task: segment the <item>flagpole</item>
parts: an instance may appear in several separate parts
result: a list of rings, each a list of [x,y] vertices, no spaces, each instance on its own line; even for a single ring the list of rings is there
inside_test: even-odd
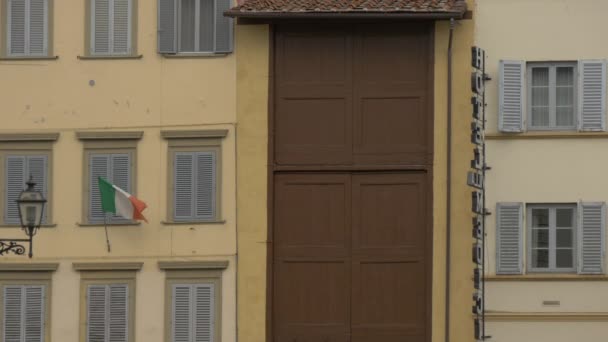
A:
[[[104,223],[106,239],[107,244],[107,248],[108,252],[111,252],[111,247],[108,235],[107,222],[107,215],[104,211]]]

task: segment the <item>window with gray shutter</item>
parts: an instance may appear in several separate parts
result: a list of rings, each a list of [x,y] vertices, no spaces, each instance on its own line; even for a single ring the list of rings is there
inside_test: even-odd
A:
[[[579,89],[579,129],[582,131],[605,131],[606,99],[606,64],[604,60],[583,60],[579,62]]]
[[[524,77],[525,65],[523,61],[510,61],[502,60],[500,64],[499,99],[499,131],[504,132],[523,132],[523,113],[524,107],[523,103],[524,97]]]
[[[44,332],[45,328],[44,324],[45,310],[45,285],[8,285],[4,287],[3,295],[4,297],[4,305],[3,340],[7,342],[44,342]]]
[[[101,177],[107,180],[127,192],[132,194],[131,185],[131,171],[132,165],[131,154],[127,153],[89,153],[89,194],[88,223],[98,224],[109,223],[126,223],[131,221],[110,213],[104,213],[101,206],[101,195],[99,191],[98,178]]]
[[[46,56],[48,53],[48,0],[7,0],[6,30],[7,36],[7,47],[6,51],[9,56]]]
[[[174,202],[173,219],[176,221],[207,221],[216,219],[216,169],[217,165],[215,152],[175,152],[174,157]]]
[[[579,242],[579,273],[584,274],[599,274],[604,272],[604,255],[605,223],[606,207],[605,203],[586,203],[584,202],[579,204]]]
[[[6,155],[5,178],[6,190],[5,197],[4,220],[5,224],[20,224],[18,208],[16,202],[21,192],[26,187],[25,183],[31,176],[36,183],[35,190],[42,192],[44,197],[48,199],[48,187],[47,183],[48,165],[48,156],[44,155]],[[47,213],[43,211],[43,223],[47,223]]]
[[[87,342],[128,342],[128,296],[128,285],[124,284],[110,284],[108,285],[88,285],[87,292],[87,330],[86,334]]]
[[[171,330],[172,342],[214,342],[215,313],[214,311],[215,305],[214,284],[178,284],[172,286],[172,313]]]
[[[497,220],[496,227],[496,235],[497,239],[496,244],[497,259],[496,274],[520,274],[523,272],[522,259],[523,203],[498,203],[496,213]]]
[[[232,52],[233,23],[231,18],[224,17],[223,12],[229,9],[231,4],[231,0],[158,0],[158,52],[163,53],[227,53]]]
[[[91,0],[91,36],[90,51],[91,55],[128,55],[132,54],[132,0]]]

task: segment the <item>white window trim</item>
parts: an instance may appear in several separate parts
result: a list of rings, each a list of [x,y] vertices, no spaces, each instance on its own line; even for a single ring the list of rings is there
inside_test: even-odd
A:
[[[195,23],[194,32],[194,51],[182,51],[181,43],[182,41],[182,24],[181,26],[182,18],[182,4],[183,0],[177,0],[177,53],[185,55],[192,54],[211,53],[215,53],[217,44],[216,19],[215,11],[217,7],[217,2],[213,0],[213,43],[213,48],[209,51],[200,51],[200,2],[205,0],[195,0],[195,16],[194,25]]]
[[[12,22],[11,9],[12,1],[8,0],[6,8],[7,38],[6,52],[8,56],[12,57],[35,56],[48,56],[48,42],[49,20],[48,0],[44,0],[44,24],[43,49],[42,53],[30,53],[30,0],[24,0],[25,4],[24,43],[24,53],[12,53],[11,48],[12,40],[11,42],[12,30],[11,32]]]
[[[109,46],[108,53],[95,52],[95,33],[96,35],[95,26],[96,21],[95,4],[95,0],[90,0],[90,10],[91,14],[90,23],[90,54],[93,56],[128,56],[132,54],[133,47],[132,46],[132,35],[133,15],[132,10],[133,4],[133,0],[128,0],[128,8],[127,43],[128,47],[126,52],[114,52],[114,0],[108,0],[109,4],[109,19],[108,17],[109,25],[108,42]]]
[[[527,62],[526,67],[525,81],[527,89],[526,94],[527,129],[531,131],[574,131],[578,129],[579,111],[578,101],[579,83],[579,79],[578,62]],[[555,126],[556,110],[556,98],[555,94],[556,84],[555,76],[557,67],[569,67],[573,68],[573,78],[574,76],[573,88],[574,92],[573,97],[573,125],[569,126]],[[549,68],[549,118],[550,122],[549,126],[532,126],[532,68],[544,67]]]
[[[579,230],[578,209],[577,203],[541,204],[532,203],[534,204],[526,204],[526,241],[527,239],[526,248],[527,261],[526,264],[528,273],[577,273],[578,256],[577,255],[579,248],[578,234]],[[554,213],[557,208],[567,208],[573,210],[573,252],[573,263],[571,268],[558,268],[554,266],[555,262],[553,255],[555,255],[556,248],[555,235],[555,226],[550,225],[552,221],[551,217],[555,217]],[[532,267],[532,209],[549,209],[549,268],[536,268]]]

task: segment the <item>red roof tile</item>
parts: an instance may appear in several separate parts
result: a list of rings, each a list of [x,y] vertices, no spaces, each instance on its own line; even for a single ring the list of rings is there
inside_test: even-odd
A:
[[[383,13],[394,14],[400,13],[407,14],[425,13],[430,14],[446,13],[463,14],[466,10],[466,5],[465,0],[246,0],[241,4],[231,9],[228,14],[234,16],[247,16],[247,14],[292,14],[296,13],[300,14],[343,13],[357,13],[361,14],[366,13],[372,13],[379,14]]]

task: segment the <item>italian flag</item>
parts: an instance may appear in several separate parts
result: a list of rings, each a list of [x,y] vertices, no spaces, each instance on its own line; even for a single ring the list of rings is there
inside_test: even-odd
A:
[[[98,180],[99,188],[101,195],[102,208],[103,212],[109,212],[123,217],[127,219],[136,220],[143,220],[147,222],[146,218],[143,216],[142,211],[146,209],[147,205],[142,201],[109,182],[101,177],[99,177]]]

